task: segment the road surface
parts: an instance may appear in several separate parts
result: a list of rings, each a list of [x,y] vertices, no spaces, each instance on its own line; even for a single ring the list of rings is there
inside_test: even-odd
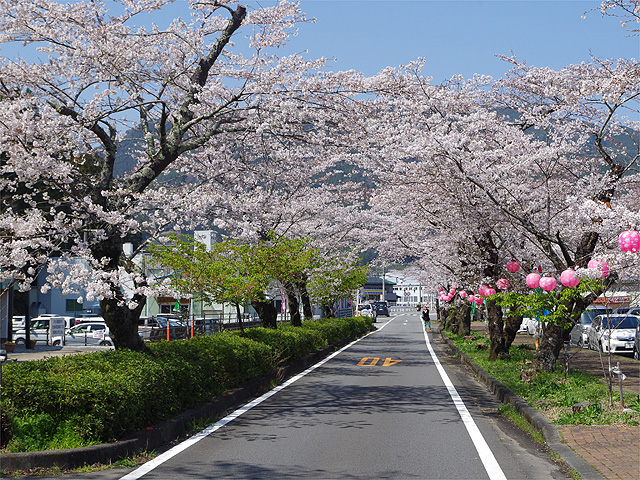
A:
[[[307,372],[291,380],[203,432],[172,448],[139,468],[113,478],[132,479],[212,479],[216,478],[285,479],[291,478],[342,479],[534,479],[568,478],[541,448],[532,443],[495,412],[497,405],[484,389],[455,367],[443,366],[437,357],[448,356],[438,340],[425,332],[416,311],[378,320],[378,330],[352,344]]]

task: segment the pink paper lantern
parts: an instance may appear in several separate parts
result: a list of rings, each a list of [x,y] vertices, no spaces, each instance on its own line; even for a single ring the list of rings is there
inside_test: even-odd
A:
[[[588,267],[586,268],[599,270],[601,273],[600,277],[602,278],[608,275],[609,271],[609,267],[607,263],[603,261],[593,259],[588,262],[587,266]]]
[[[540,280],[541,278],[539,274],[535,273],[528,274],[525,280],[527,285],[528,286],[533,289],[537,288],[539,286]]]
[[[574,287],[578,285],[580,280],[573,269],[568,269],[563,271],[560,276],[560,280],[562,284],[567,287]]]
[[[517,261],[513,260],[507,262],[506,267],[509,272],[514,273],[518,271],[520,267],[520,265]]]
[[[483,304],[484,300],[482,297],[476,297],[475,300],[475,302],[477,306],[481,306]]]
[[[460,297],[464,299],[465,298],[467,297],[467,292],[463,290],[459,294]]]
[[[448,294],[451,296],[455,295],[456,290],[452,288],[450,289]]]
[[[504,278],[500,278],[496,283],[496,285],[500,290],[504,290],[508,289],[510,284],[508,280]]]
[[[539,281],[539,287],[546,291],[550,291],[554,289],[557,285],[557,282],[555,278],[551,277],[542,277]]]
[[[489,287],[485,289],[485,296],[489,296],[495,294],[496,292],[497,291],[493,288]]]
[[[481,285],[478,289],[478,295],[483,296],[487,296],[486,289],[489,288],[485,285]]]
[[[633,230],[629,230],[622,232],[619,236],[619,245],[622,250],[626,252],[630,252],[635,253],[640,250],[640,232]]]

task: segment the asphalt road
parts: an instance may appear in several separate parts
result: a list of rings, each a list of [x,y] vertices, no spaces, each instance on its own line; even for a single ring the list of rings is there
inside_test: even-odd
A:
[[[378,320],[379,330],[356,342],[307,374],[279,388],[235,415],[165,452],[150,462],[128,473],[120,470],[119,477],[126,479],[202,479],[225,478],[276,479],[299,478],[333,479],[533,479],[568,478],[541,448],[532,443],[495,412],[497,405],[486,390],[454,366],[443,366],[444,380],[428,345],[432,345],[438,357],[449,355],[435,339],[427,340],[417,313],[413,312]],[[117,472],[104,473],[114,479]]]

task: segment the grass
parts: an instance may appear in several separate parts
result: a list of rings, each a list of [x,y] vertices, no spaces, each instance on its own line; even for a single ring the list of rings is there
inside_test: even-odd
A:
[[[613,407],[609,407],[608,390],[601,377],[571,369],[566,378],[560,361],[554,373],[538,372],[528,377],[529,381],[521,380],[521,372],[531,369],[535,350],[527,345],[512,346],[508,358],[489,362],[489,349],[478,348],[480,343],[488,346],[489,340],[477,334],[466,338],[447,332],[447,335],[457,347],[490,375],[502,383],[555,424],[568,425],[601,425],[605,424],[640,425],[640,396],[625,393],[625,405],[636,413],[624,413],[619,400],[619,392],[613,391]],[[591,404],[578,413],[573,412],[572,406],[579,403]]]
[[[521,416],[513,406],[508,404],[501,404],[498,410],[500,414],[508,418],[523,431],[530,435],[535,442],[539,444],[544,444],[544,437],[541,431],[533,427],[525,418]]]

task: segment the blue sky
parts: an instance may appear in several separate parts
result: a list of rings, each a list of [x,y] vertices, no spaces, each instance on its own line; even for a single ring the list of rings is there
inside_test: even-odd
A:
[[[508,64],[496,58],[497,54],[516,54],[520,60],[535,66],[547,66],[557,69],[569,64],[589,61],[591,55],[602,58],[640,58],[640,37],[630,37],[616,18],[604,17],[597,10],[582,17],[583,12],[598,7],[601,1],[565,0],[497,0],[483,1],[461,0],[300,0],[301,7],[310,18],[316,18],[316,23],[299,25],[299,33],[280,54],[307,51],[305,58],[329,57],[337,61],[328,65],[331,70],[357,70],[371,76],[387,66],[398,66],[423,57],[427,60],[424,74],[432,77],[437,84],[458,73],[467,79],[476,73],[500,77],[508,70]],[[165,12],[152,14],[152,20],[162,25],[171,18],[187,15],[184,0],[177,0]],[[15,44],[0,46],[0,52],[10,57],[17,55],[32,57],[29,50]],[[274,5],[274,0],[243,0],[249,7]]]
[[[426,57],[425,75],[434,76],[434,82],[439,83],[458,73],[468,78],[477,73],[499,77],[507,71],[508,65],[496,58],[496,54],[510,55],[511,51],[530,65],[551,67],[557,69],[569,64],[590,60],[590,56],[614,58],[640,58],[640,37],[629,37],[616,18],[602,17],[599,11],[591,12],[583,20],[582,13],[600,5],[599,1],[558,0],[550,1],[494,0],[490,1],[432,0],[301,0],[301,6],[307,16],[316,18],[316,24],[302,25],[298,36],[291,41],[288,50],[300,52],[308,49],[308,58],[335,57],[337,61],[331,70],[357,69],[370,76],[385,67],[405,64],[420,57]]]

